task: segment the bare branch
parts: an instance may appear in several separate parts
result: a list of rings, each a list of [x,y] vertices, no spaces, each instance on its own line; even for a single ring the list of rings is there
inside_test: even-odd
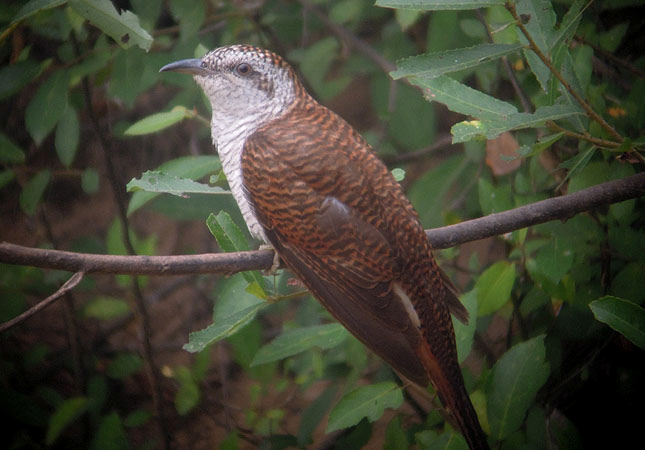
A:
[[[269,250],[227,253],[171,256],[129,256],[88,254],[33,248],[2,242],[0,246],[0,262],[79,272],[142,275],[179,275],[205,273],[217,273],[232,274],[243,271],[269,269],[273,261],[273,252]],[[645,172],[625,178],[604,183],[567,195],[545,200],[503,212],[445,227],[425,231],[436,250],[509,232],[553,220],[566,220],[581,212],[645,195]]]
[[[516,230],[554,220],[566,220],[581,212],[587,211],[600,206],[615,203],[645,195],[645,172],[625,178],[604,183],[567,195],[548,199],[510,210],[457,224],[427,231],[427,235],[435,248],[446,248],[463,243],[503,234]]]
[[[21,314],[6,322],[0,324],[0,333],[5,331],[20,323],[33,315],[49,306],[68,292],[78,285],[85,275],[83,272],[76,272],[53,294]]]

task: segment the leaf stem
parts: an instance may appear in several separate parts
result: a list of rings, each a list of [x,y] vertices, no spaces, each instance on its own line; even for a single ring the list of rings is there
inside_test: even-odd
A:
[[[543,53],[534,40],[529,32],[524,25],[518,13],[515,5],[513,1],[507,1],[505,5],[507,10],[510,12],[516,22],[516,24],[529,42],[529,47],[547,67],[550,71],[560,82],[582,107],[585,111],[588,117],[595,121],[604,129],[616,140],[620,143],[624,141],[623,137],[607,122],[597,113],[593,110],[591,106],[569,85],[564,78],[553,65],[548,57]]]

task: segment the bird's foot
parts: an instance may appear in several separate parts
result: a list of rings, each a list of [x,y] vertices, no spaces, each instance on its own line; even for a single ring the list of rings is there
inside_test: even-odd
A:
[[[280,267],[280,258],[278,254],[273,247],[267,244],[261,244],[258,250],[270,250],[274,251],[273,261],[271,266],[268,270],[264,270],[262,273],[266,276],[272,276],[276,275],[278,270]]]

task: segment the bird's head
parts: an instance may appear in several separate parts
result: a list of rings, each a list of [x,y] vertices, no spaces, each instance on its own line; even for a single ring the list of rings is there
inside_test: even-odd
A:
[[[202,88],[211,103],[213,114],[212,124],[214,141],[229,129],[247,125],[255,129],[279,117],[292,105],[302,86],[291,67],[279,56],[267,50],[247,45],[232,45],[215,49],[200,59],[188,59],[175,62],[162,67],[160,71],[172,71],[191,74],[195,80]]]

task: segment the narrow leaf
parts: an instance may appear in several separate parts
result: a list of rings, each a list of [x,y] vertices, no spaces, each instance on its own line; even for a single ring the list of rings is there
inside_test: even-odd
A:
[[[80,15],[89,21],[103,32],[114,39],[122,48],[129,48],[133,43],[146,51],[150,49],[153,39],[146,30],[141,27],[137,16],[130,11],[117,12],[113,4],[108,0],[69,0],[70,6]]]
[[[65,70],[58,70],[53,73],[38,89],[34,97],[30,102],[25,112],[25,126],[37,145],[40,145],[47,135],[53,130],[67,106],[68,98],[68,77]]]
[[[15,144],[4,134],[0,132],[0,163],[12,164],[21,163],[25,161],[25,155],[22,149]]]
[[[348,332],[338,323],[327,324],[301,328],[285,332],[266,345],[261,348],[255,356],[250,365],[254,366],[280,360],[307,350],[313,347],[318,347],[322,349],[327,349],[335,347],[342,343],[348,335]]]
[[[42,64],[28,59],[23,61],[18,61],[12,64],[7,64],[0,69],[0,101],[5,99],[16,93],[35,78],[40,73],[42,69],[47,63]]]
[[[478,315],[483,316],[495,312],[509,300],[512,288],[516,277],[515,270],[515,265],[504,261],[499,261],[484,271],[475,284],[475,288],[477,292],[478,308]]]
[[[78,148],[80,132],[78,117],[75,108],[68,104],[58,122],[55,138],[55,147],[59,159],[64,166],[68,167],[72,164]]]
[[[221,163],[218,156],[210,155],[208,156],[190,156],[182,157],[166,162],[155,169],[155,171],[161,172],[182,178],[186,178],[194,180],[201,178],[210,173],[216,172],[221,169]],[[159,195],[159,193],[142,191],[138,191],[133,194],[128,207],[128,216],[145,204]]]
[[[474,9],[504,4],[504,0],[376,0],[376,6],[400,9],[425,10],[461,10]]]
[[[620,333],[640,348],[645,349],[645,309],[634,303],[621,298],[610,296],[606,296],[590,303],[590,307],[596,319],[601,322],[606,324],[616,331]]]
[[[556,33],[552,37],[553,41],[549,43],[549,47],[553,48],[560,44],[567,42],[568,40],[572,38],[576,31],[584,10],[592,3],[586,0],[575,0],[565,15]],[[587,5],[584,6],[586,1]]]
[[[550,0],[518,0],[516,4],[517,12],[524,17],[528,17],[528,22],[524,25],[539,48],[543,53],[548,54],[551,48],[549,44],[554,42],[556,16],[552,4]]]
[[[68,425],[75,421],[78,417],[86,411],[88,406],[88,399],[85,397],[76,397],[65,400],[50,417],[46,437],[46,441],[47,445],[52,445]]]
[[[249,250],[249,245],[246,238],[242,232],[232,219],[229,214],[224,211],[220,211],[217,216],[210,214],[206,221],[207,226],[217,241],[220,248],[226,252],[236,252]],[[256,282],[265,294],[263,298],[267,297],[265,286],[265,281],[258,271],[248,271],[242,273],[245,279],[250,283]]]
[[[150,134],[169,127],[177,123],[190,116],[187,112],[186,108],[182,106],[176,106],[171,110],[166,112],[156,113],[138,121],[129,127],[123,133],[130,136]]]
[[[458,359],[460,363],[464,361],[470,352],[474,341],[474,335],[476,330],[478,311],[477,295],[475,290],[471,290],[471,291],[461,296],[460,300],[467,309],[469,316],[469,320],[468,324],[464,324],[453,316],[452,320],[454,329],[457,348]]]
[[[300,423],[297,435],[299,445],[304,448],[306,445],[311,443],[313,434],[318,425],[325,416],[333,401],[336,395],[337,388],[332,385],[330,387],[326,388],[324,392],[315,399],[302,411]]]
[[[208,345],[230,336],[240,330],[252,320],[259,311],[268,306],[268,302],[261,302],[218,320],[205,329],[190,334],[188,343],[183,346],[183,349],[192,353],[201,351]]]
[[[405,76],[413,76],[427,78],[435,78],[446,73],[467,69],[501,57],[519,50],[522,46],[519,44],[481,44],[474,47],[455,49],[415,56],[401,60],[397,62],[397,69],[389,74],[394,79],[398,79]]]
[[[104,320],[110,320],[116,318],[121,317],[130,313],[130,308],[128,302],[122,299],[105,296],[99,296],[86,303],[83,307],[83,313],[84,317],[93,318]]]
[[[65,4],[68,0],[30,0],[21,7],[13,18],[12,17],[11,26],[38,13],[42,11],[54,8]]]
[[[497,440],[504,439],[517,430],[522,424],[529,408],[532,404],[538,391],[545,383],[550,373],[549,366],[545,359],[544,334],[514,346],[497,361],[492,371],[492,380],[488,402],[488,417],[491,429],[491,436]]]
[[[36,209],[49,182],[51,175],[49,170],[41,170],[24,185],[19,198],[19,203],[22,209],[26,214],[31,215],[35,214]]]
[[[466,122],[461,122],[454,125],[451,130],[453,137],[453,143],[465,142],[474,139],[491,139],[506,131],[527,128],[536,128],[542,126],[546,121],[553,120],[553,121],[583,113],[580,109],[572,105],[552,105],[538,108],[534,113],[518,113],[511,116],[506,121],[485,119]]]
[[[128,192],[135,192],[141,190],[148,192],[162,193],[166,193],[182,197],[187,197],[187,194],[229,194],[231,192],[215,186],[211,186],[188,179],[179,177],[156,171],[147,171],[142,174],[141,179],[132,179],[127,185]]]
[[[482,92],[471,88],[447,76],[440,76],[433,79],[413,77],[409,80],[413,84],[424,88],[424,97],[429,101],[436,101],[444,104],[452,111],[479,118],[489,118],[499,120],[506,120],[509,115],[517,114],[518,110],[514,105],[497,99]]]
[[[95,432],[90,446],[88,447],[94,450],[125,450],[130,448],[128,442],[121,418],[115,410],[101,419],[98,428]]]
[[[384,382],[378,384],[360,387],[351,392],[343,397],[330,413],[326,433],[345,428],[355,425],[360,422],[363,418],[367,418],[370,422],[374,422],[380,418],[386,408],[397,408],[403,403],[403,396],[400,388],[394,382]]]

